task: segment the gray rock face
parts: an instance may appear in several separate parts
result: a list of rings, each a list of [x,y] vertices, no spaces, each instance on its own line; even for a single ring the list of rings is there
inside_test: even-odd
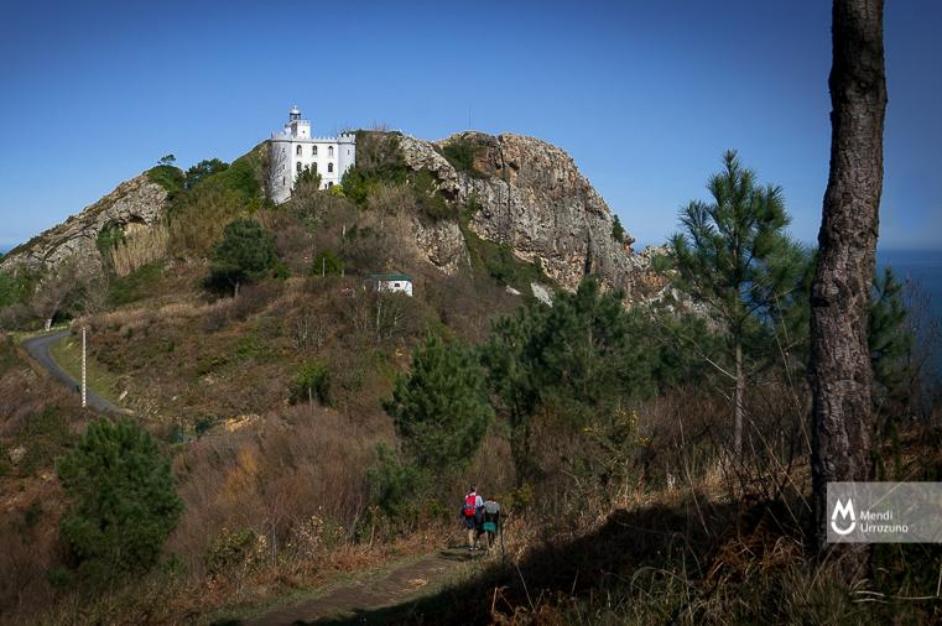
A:
[[[434,144],[404,135],[399,143],[405,165],[415,170],[428,170],[438,179],[439,189],[446,197],[463,205],[476,207],[468,225],[481,239],[508,245],[520,260],[540,263],[544,272],[564,289],[575,290],[584,276],[591,273],[597,276],[606,287],[621,289],[632,299],[641,294],[632,294],[639,285],[637,279],[650,267],[649,259],[633,253],[630,248],[631,237],[620,243],[612,237],[613,218],[609,207],[578,169],[570,156],[562,150],[538,139],[512,134],[494,136],[466,131]],[[456,169],[442,153],[452,143],[473,147],[473,165],[465,170]]]
[[[415,215],[412,220],[413,232],[418,248],[430,262],[447,274],[454,274],[463,266],[467,267],[470,262],[463,235],[458,224],[453,221],[440,221],[432,223],[425,223]]]
[[[163,216],[167,202],[167,192],[163,187],[149,180],[145,173],[122,183],[110,193],[78,214],[72,216],[62,223],[46,231],[11,251],[0,263],[0,269],[11,271],[18,267],[34,270],[54,269],[67,260],[73,259],[85,271],[98,272],[102,267],[102,259],[96,243],[99,233],[107,226],[114,225],[124,229],[132,225],[150,226],[157,223]]]

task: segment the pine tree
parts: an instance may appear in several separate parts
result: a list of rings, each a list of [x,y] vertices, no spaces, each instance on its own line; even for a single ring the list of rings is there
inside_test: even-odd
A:
[[[671,261],[677,273],[676,284],[698,301],[707,305],[709,314],[723,324],[728,336],[728,360],[732,362],[731,378],[734,384],[734,452],[738,458],[742,451],[746,372],[744,349],[748,337],[758,331],[800,281],[805,265],[799,262],[802,256],[783,232],[789,221],[785,210],[781,188],[776,186],[758,186],[754,171],[742,167],[734,151],[727,151],[724,156],[724,169],[710,178],[708,188],[713,198],[712,202],[692,201],[681,213],[682,231],[671,238]]]
[[[397,380],[392,399],[386,403],[386,409],[394,417],[396,429],[403,442],[404,451],[420,468],[433,472],[442,472],[465,467],[479,448],[493,413],[487,400],[484,372],[471,350],[455,342],[447,343],[431,334],[424,344],[413,353],[411,370],[409,374]]]
[[[103,419],[91,423],[77,447],[56,465],[59,477],[71,504],[61,522],[61,533],[80,565],[80,571],[91,581],[104,582],[128,573],[145,571],[157,562],[164,542],[176,524],[182,511],[182,503],[175,492],[169,462],[162,456],[148,433],[128,419],[115,423]]]
[[[551,308],[536,302],[495,323],[491,340],[485,348],[483,357],[498,408],[508,419],[511,431],[511,448],[518,480],[522,483],[538,474],[531,448],[532,419],[541,407],[552,407],[572,433],[585,432],[587,428],[603,426],[610,422],[630,400],[647,395],[654,390],[652,375],[653,353],[639,329],[639,317],[624,311],[620,292],[602,293],[597,282],[589,277],[581,283],[575,294],[558,294]]]
[[[620,244],[624,243],[625,237],[625,232],[618,215],[614,215],[613,221],[612,232],[612,236],[615,241]]]
[[[896,408],[905,403],[907,391],[907,383],[913,375],[909,358],[915,339],[907,326],[908,312],[903,301],[903,284],[898,281],[890,268],[886,268],[883,273],[875,277],[868,317],[868,344],[874,376],[874,400],[877,405],[889,410],[889,405]]]

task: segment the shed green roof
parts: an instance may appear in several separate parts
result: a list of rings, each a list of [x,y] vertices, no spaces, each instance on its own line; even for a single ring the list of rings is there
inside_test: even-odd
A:
[[[413,280],[411,276],[403,273],[377,273],[369,276],[369,279],[381,281],[407,281],[411,282]]]

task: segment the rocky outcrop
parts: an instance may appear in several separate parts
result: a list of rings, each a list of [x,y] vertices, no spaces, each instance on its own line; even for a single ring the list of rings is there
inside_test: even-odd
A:
[[[18,267],[36,271],[53,270],[68,260],[73,260],[85,271],[98,272],[102,267],[102,259],[97,244],[98,236],[104,228],[133,229],[156,224],[162,219],[167,203],[167,191],[160,185],[150,180],[145,173],[122,183],[110,193],[62,223],[46,231],[8,253],[0,263],[0,269],[11,271]]]
[[[400,149],[405,165],[414,170],[427,170],[435,175],[441,193],[451,200],[471,209],[468,227],[482,239],[508,246],[521,261],[539,263],[546,275],[564,289],[574,290],[586,274],[597,275],[605,286],[624,290],[629,298],[644,297],[638,291],[650,266],[650,260],[631,251],[632,238],[626,234],[624,241],[616,241],[613,235],[613,216],[605,202],[564,151],[538,139],[512,134],[494,136],[466,131],[439,142],[429,142],[406,136],[400,138]],[[464,155],[464,160],[456,163],[455,152]]]
[[[457,222],[451,221],[439,221],[428,223],[414,215],[412,219],[413,232],[417,248],[432,264],[448,274],[455,274],[462,266],[467,267],[469,263],[468,252],[465,244],[464,237]]]

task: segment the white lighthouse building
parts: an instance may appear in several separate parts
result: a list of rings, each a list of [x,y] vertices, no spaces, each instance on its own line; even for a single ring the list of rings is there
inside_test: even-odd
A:
[[[346,170],[354,165],[356,156],[355,135],[348,132],[337,137],[312,137],[310,121],[302,118],[301,110],[295,105],[289,111],[289,119],[280,133],[273,133],[270,142],[269,191],[270,199],[276,203],[282,203],[290,197],[297,176],[306,169],[310,169],[319,174],[321,178],[321,188],[325,189],[339,183]]]

